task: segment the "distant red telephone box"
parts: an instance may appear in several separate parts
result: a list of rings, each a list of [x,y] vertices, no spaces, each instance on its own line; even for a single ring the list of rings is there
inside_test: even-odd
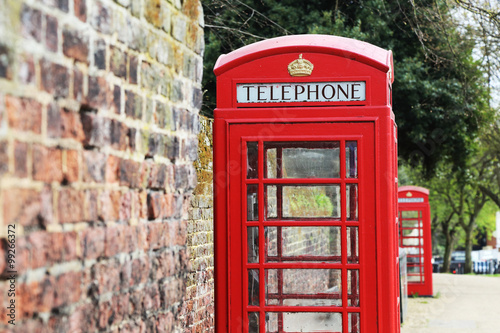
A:
[[[216,331],[221,333],[306,332],[378,333],[399,332],[399,318],[396,128],[391,107],[392,53],[366,43],[332,36],[301,35],[275,38],[250,45],[220,57],[214,69],[217,79],[217,108],[214,112],[214,143]]]
[[[399,188],[398,197],[398,201],[400,232],[400,246],[406,250],[407,254],[407,269],[408,295],[433,296],[432,272],[433,268],[432,263],[432,241],[429,197],[429,190],[421,187],[413,186],[403,186]]]

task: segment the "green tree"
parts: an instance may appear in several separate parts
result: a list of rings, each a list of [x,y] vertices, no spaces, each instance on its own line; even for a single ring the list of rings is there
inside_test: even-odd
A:
[[[477,62],[472,57],[474,42],[468,39],[453,25],[448,4],[443,0],[415,0],[397,1],[371,0],[335,1],[317,0],[303,1],[291,0],[209,0],[203,2],[206,26],[205,32],[206,44],[204,82],[204,102],[203,113],[210,115],[215,106],[215,79],[212,70],[218,56],[250,43],[267,38],[290,34],[318,33],[350,37],[369,42],[394,52],[396,81],[393,88],[393,107],[398,125],[399,139],[399,154],[404,161],[417,165],[423,164],[426,177],[430,179],[440,161],[450,161],[455,171],[465,166],[467,158],[473,151],[475,138],[480,127],[488,118],[485,106],[488,100],[484,77]]]

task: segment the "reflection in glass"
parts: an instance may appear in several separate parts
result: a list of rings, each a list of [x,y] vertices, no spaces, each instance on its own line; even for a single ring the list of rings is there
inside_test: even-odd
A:
[[[247,188],[247,221],[257,221],[259,220],[258,213],[258,185],[254,184],[252,185],[248,185]]]
[[[258,263],[259,261],[259,228],[257,227],[247,227],[247,251],[248,263]]]
[[[340,155],[339,142],[266,142],[264,145],[266,152],[266,166],[267,170],[266,174],[267,178],[339,178],[340,174]]]
[[[348,332],[351,333],[360,333],[360,314],[358,313],[349,313],[348,316],[348,322],[349,328]]]
[[[258,143],[256,142],[247,142],[247,178],[250,179],[257,179],[258,177]]]
[[[328,217],[333,218],[340,218],[340,185],[334,185],[313,186],[301,185],[284,185],[277,189],[282,189],[282,214],[281,218],[324,218]],[[274,198],[269,196],[273,192],[266,191],[267,199],[268,202]],[[268,217],[270,217],[268,212]]]
[[[352,264],[356,264],[359,263],[359,240],[358,227],[347,227],[347,262]]]
[[[249,312],[248,315],[248,321],[249,327],[248,332],[251,333],[259,333],[259,313],[257,312]]]
[[[282,227],[268,227],[268,236],[266,240],[267,244],[266,248],[267,252],[266,260],[269,262],[284,261],[316,261],[341,262],[341,230],[339,226],[316,227],[292,227],[284,226]],[[277,257],[278,243],[280,245],[281,257]]]
[[[357,184],[346,184],[346,219],[349,220],[358,220],[358,189]]]
[[[269,148],[271,149],[266,149],[266,170],[267,170],[266,174],[266,178],[278,178],[278,172],[277,153],[277,149],[275,148]]]
[[[271,305],[300,306],[341,306],[342,302],[341,295],[342,288],[341,269],[266,269],[266,304]]]
[[[422,225],[419,220],[401,220],[402,226],[404,228],[418,228],[419,226],[421,227]]]
[[[402,241],[402,245],[405,246],[419,246],[419,239],[420,238],[403,238]],[[420,244],[420,245],[424,245],[422,244]],[[418,233],[417,234],[418,236]]]
[[[322,312],[296,312],[274,313],[266,312],[266,318],[270,318],[266,322],[266,333],[291,332],[342,332],[342,313]],[[278,330],[279,326],[280,316],[282,316],[283,330]]]
[[[401,217],[404,218],[419,218],[419,215],[420,211],[401,211]]]
[[[257,269],[249,269],[248,272],[248,295],[249,305],[254,305],[259,306],[259,270]]]
[[[345,154],[346,152],[346,178],[357,178],[358,174],[357,165],[357,141],[346,141]]]
[[[348,299],[348,306],[358,307],[359,305],[359,270],[347,270],[347,277]]]
[[[266,218],[269,219],[276,218],[278,217],[277,204],[278,201],[277,196],[277,191],[278,187],[275,185],[270,185],[265,187],[266,195],[265,193],[266,201],[266,208],[265,206],[266,214]]]

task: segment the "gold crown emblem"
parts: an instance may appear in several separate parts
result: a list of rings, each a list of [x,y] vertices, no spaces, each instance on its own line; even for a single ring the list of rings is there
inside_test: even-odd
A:
[[[314,66],[311,62],[307,60],[302,58],[302,54],[300,54],[298,59],[295,60],[288,65],[288,71],[291,76],[299,77],[302,76],[308,76],[312,73]]]

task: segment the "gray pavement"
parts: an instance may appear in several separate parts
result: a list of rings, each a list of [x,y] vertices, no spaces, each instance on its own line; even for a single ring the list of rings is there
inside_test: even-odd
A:
[[[463,332],[472,333],[500,333],[500,277],[476,275],[433,274],[433,280],[434,298],[408,298],[408,312],[405,322],[402,327],[401,333],[459,333]]]

